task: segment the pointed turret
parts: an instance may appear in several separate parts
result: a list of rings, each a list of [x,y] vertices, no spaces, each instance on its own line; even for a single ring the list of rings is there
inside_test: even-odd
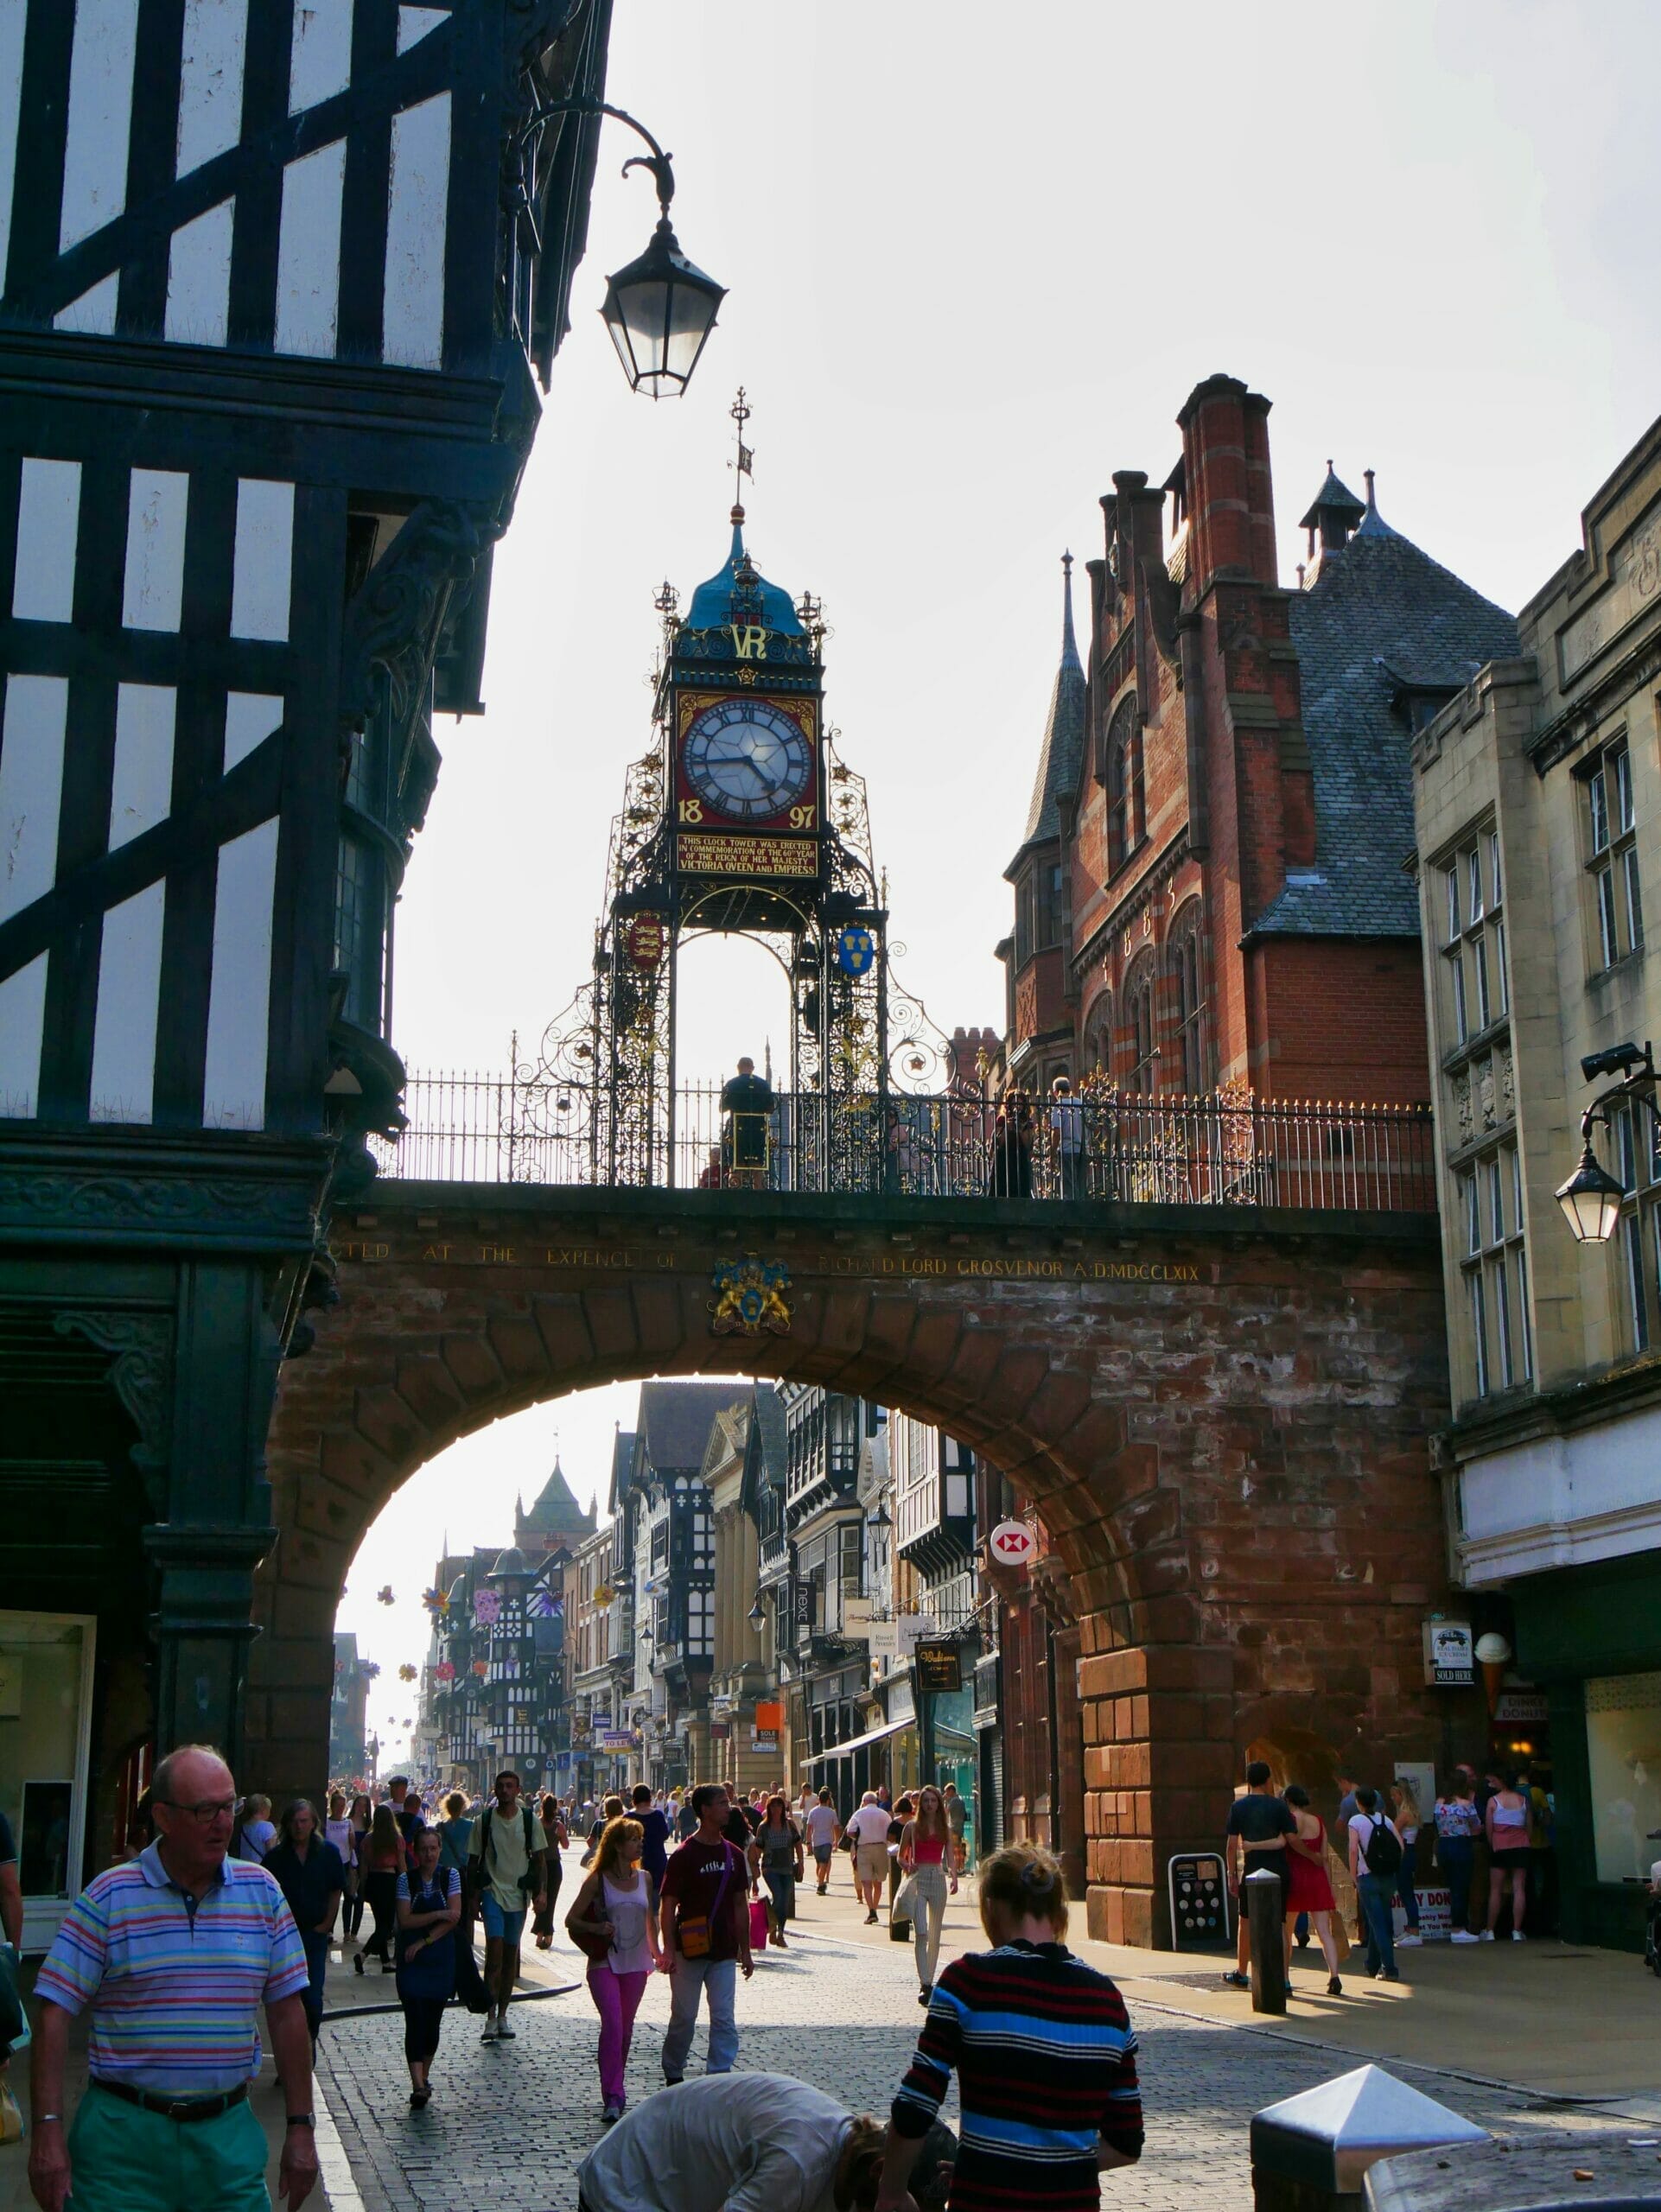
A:
[[[1071,589],[1072,558],[1069,551],[1062,556],[1064,579],[1061,653],[1043,735],[1028,816],[1021,847],[1005,875],[1011,875],[1028,846],[1060,836],[1060,801],[1075,796],[1084,755],[1086,683],[1076,643]]]
[[[1308,550],[1311,560],[1315,555],[1318,533],[1322,554],[1341,550],[1353,531],[1367,512],[1367,506],[1336,476],[1333,462],[1329,458],[1327,477],[1299,525],[1308,532]]]

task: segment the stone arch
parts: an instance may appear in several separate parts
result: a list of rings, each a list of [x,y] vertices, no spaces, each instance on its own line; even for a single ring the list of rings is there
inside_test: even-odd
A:
[[[362,1243],[338,1244],[341,1303],[321,1317],[313,1350],[285,1368],[268,1451],[278,1544],[261,1572],[247,1712],[247,1770],[268,1789],[317,1791],[327,1735],[334,1613],[346,1565],[382,1503],[426,1459],[494,1420],[591,1385],[652,1376],[745,1374],[820,1382],[901,1407],[955,1433],[1003,1472],[1043,1517],[1078,1621],[1091,1926],[1114,1939],[1160,1940],[1164,1856],[1213,1840],[1240,1750],[1236,1735],[1289,1675],[1289,1641],[1296,1647],[1303,1723],[1331,1742],[1367,1737],[1379,1761],[1425,1738],[1429,1701],[1413,1695],[1422,1607],[1440,1583],[1441,1521],[1427,1439],[1441,1414],[1440,1268],[1433,1228],[1405,1224],[1397,1241],[1174,1209],[1125,1209],[1072,1226],[1029,1202],[889,1202],[883,1217],[827,1199],[819,1220],[771,1194],[613,1192],[574,1223],[573,1194],[512,1187],[462,1192],[377,1190]],[[712,1333],[711,1268],[747,1249],[784,1257],[792,1276],[788,1334],[752,1338]],[[1302,1608],[1289,1589],[1293,1559],[1321,1586]],[[1357,1410],[1358,1344],[1369,1365],[1365,1411]]]

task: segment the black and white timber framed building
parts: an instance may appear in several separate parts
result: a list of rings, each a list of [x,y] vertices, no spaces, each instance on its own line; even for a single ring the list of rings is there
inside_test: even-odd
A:
[[[603,92],[611,0],[16,0],[0,10],[0,1637],[48,1643],[78,1623],[86,1691],[77,1709],[75,1827],[101,1864],[124,1763],[147,1745],[209,1737],[255,1768],[274,1684],[245,1690],[255,1576],[274,1539],[263,1450],[279,1359],[304,1346],[306,1304],[328,1294],[322,1222],[363,1164],[363,1134],[393,1124],[403,1071],[390,1047],[392,902],[438,770],[432,713],[478,711],[493,546],[509,521],[584,240],[598,118],[568,114],[519,153],[522,121],[539,104]],[[325,1667],[337,1590],[327,1587],[305,1626]],[[17,1820],[16,1779],[0,1770],[0,1805]]]

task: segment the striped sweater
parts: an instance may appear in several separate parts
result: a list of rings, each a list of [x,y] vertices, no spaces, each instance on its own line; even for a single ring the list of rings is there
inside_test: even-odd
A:
[[[917,2052],[892,2106],[892,2125],[900,2135],[918,2139],[935,2120],[951,2072],[958,2073],[962,2113],[961,2147],[951,2188],[952,2212],[1015,2212],[1015,2208],[1045,2207],[1054,2212],[1098,2212],[1098,2139],[1130,2158],[1139,2157],[1144,2135],[1133,2031],[1116,1984],[1056,1943],[1014,1942],[953,1961],[939,1976]]]

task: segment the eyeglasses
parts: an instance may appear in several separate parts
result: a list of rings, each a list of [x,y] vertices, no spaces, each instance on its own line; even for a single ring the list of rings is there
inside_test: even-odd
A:
[[[188,1805],[172,1800],[157,1800],[154,1802],[187,1814],[200,1823],[207,1824],[219,1818],[229,1819],[234,1815],[236,1801],[233,1797],[221,1800],[202,1802]]]

